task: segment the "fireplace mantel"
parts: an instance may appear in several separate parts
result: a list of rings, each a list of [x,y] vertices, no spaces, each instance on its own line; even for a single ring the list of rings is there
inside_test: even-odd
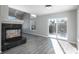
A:
[[[3,23],[7,23],[18,24],[23,24],[25,22],[22,20],[17,20],[19,19],[13,20],[8,20],[10,19],[6,20],[1,20],[0,18],[0,24]]]

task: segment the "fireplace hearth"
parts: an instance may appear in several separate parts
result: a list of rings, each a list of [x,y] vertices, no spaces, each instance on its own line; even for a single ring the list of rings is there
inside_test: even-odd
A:
[[[2,23],[2,50],[1,48],[2,52],[7,50],[13,47],[20,45],[24,43],[26,43],[26,38],[22,37],[22,24],[12,24]]]

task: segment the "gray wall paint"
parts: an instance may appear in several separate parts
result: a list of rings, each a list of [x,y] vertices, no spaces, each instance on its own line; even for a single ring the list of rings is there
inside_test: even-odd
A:
[[[68,24],[67,26],[68,30],[67,28],[68,32],[68,41],[75,43],[77,43],[77,11],[71,11],[69,15],[67,16],[68,18]]]
[[[48,18],[47,21],[45,17],[41,17],[33,18],[31,20],[30,15],[31,14],[27,14],[27,16],[26,14],[24,18],[23,31],[25,33],[32,34],[42,36],[48,37],[49,30],[48,25]],[[36,30],[31,30],[31,29],[30,26],[31,28],[31,23],[29,22],[34,21],[36,22]]]

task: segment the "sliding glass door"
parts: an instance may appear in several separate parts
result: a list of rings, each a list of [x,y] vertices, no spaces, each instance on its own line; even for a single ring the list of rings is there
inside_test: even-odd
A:
[[[49,24],[50,22],[49,28],[49,32],[51,36],[51,37],[59,39],[67,40],[67,18],[53,18],[55,19],[50,19],[50,20]]]
[[[56,38],[56,24],[55,19],[51,19],[53,20],[49,20],[49,31],[50,35],[54,38]]]

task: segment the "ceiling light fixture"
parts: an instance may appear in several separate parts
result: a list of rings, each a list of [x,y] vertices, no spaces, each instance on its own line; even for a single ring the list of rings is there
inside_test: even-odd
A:
[[[37,16],[38,15],[32,14],[31,13],[31,18],[36,18]]]
[[[45,5],[46,8],[48,8],[52,7],[52,5]]]

